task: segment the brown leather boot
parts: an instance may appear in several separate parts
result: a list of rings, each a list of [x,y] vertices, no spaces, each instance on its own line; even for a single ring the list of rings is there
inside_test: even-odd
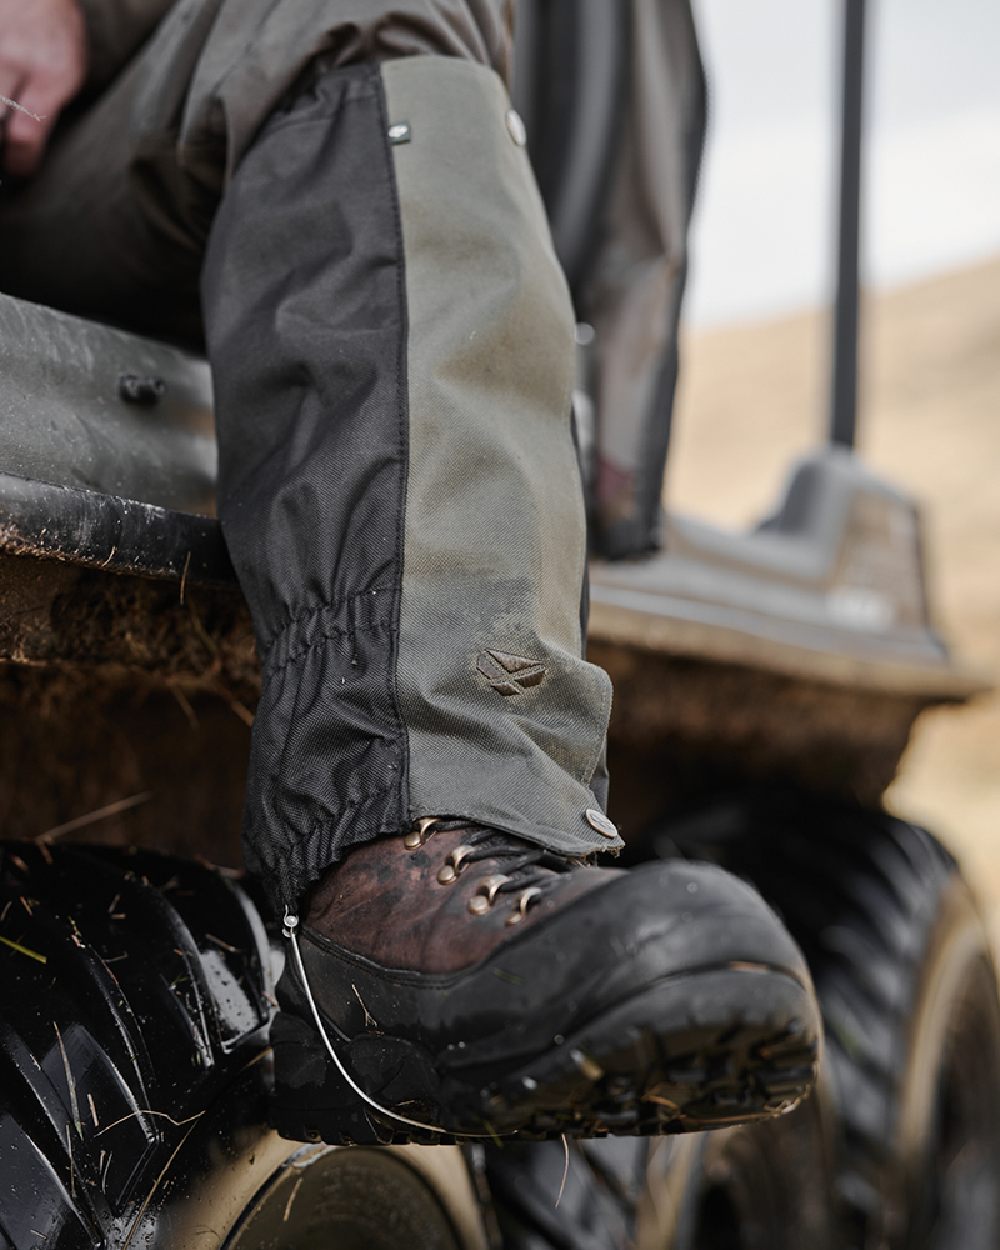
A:
[[[750,887],[713,866],[677,862],[646,865],[628,872],[588,866],[500,832],[459,822],[426,820],[413,832],[360,847],[326,875],[312,895],[305,923],[278,987],[280,1010],[272,1032],[276,1064],[275,1126],[292,1139],[343,1142],[443,1140],[452,1135],[588,1136],[601,1133],[674,1132],[739,1122],[785,1110],[804,1094],[813,1080],[820,1021],[803,959],[778,919]],[[312,1003],[335,1054],[368,1103],[345,1080],[318,1029]]]
[[[485,959],[517,930],[528,928],[587,891],[609,883],[621,871],[588,866],[509,835],[463,822],[426,821],[401,839],[382,839],[357,849],[326,876],[312,893],[305,921],[310,932],[387,967],[431,973],[452,973]]]

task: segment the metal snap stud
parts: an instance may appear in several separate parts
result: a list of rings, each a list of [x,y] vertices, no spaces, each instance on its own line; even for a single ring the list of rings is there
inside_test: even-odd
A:
[[[586,810],[585,819],[592,828],[606,838],[613,839],[618,837],[618,830],[614,823],[602,812],[598,809],[591,808]]]
[[[515,109],[509,108],[506,114],[506,124],[510,137],[517,146],[524,147],[527,141],[527,134],[525,125],[521,117]]]

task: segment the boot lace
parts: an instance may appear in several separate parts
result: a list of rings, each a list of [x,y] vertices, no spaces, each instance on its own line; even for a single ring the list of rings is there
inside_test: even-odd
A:
[[[479,881],[467,909],[474,915],[486,915],[500,896],[518,895],[506,924],[514,925],[523,921],[530,907],[536,905],[556,882],[559,876],[582,864],[582,859],[565,856],[540,846],[533,846],[511,835],[464,821],[424,817],[403,839],[408,849],[417,849],[434,833],[459,830],[468,831],[462,842],[448,853],[437,875],[438,882],[444,886],[455,882],[469,866],[484,860],[501,860],[503,872],[495,872]]]

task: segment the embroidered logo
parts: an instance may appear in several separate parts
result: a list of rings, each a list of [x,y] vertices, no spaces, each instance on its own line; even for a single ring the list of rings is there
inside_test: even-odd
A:
[[[525,657],[490,649],[479,654],[477,661],[477,670],[500,695],[508,696],[515,695],[540,684],[545,676],[545,666],[536,661]]]

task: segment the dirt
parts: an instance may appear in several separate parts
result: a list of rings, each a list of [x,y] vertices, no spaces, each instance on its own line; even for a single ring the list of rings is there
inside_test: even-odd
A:
[[[721,665],[686,657],[627,651],[620,647],[592,644],[587,655],[611,674],[615,690],[609,744],[609,763],[612,779],[610,812],[626,839],[656,818],[706,796],[776,782],[875,806],[893,777],[908,733],[922,703],[908,696],[890,697],[868,690],[843,688],[736,665]]]
[[[249,728],[225,699],[204,691],[142,689],[134,684],[106,685],[81,670],[7,666],[0,684],[0,827],[6,840],[33,840],[37,838],[134,845],[236,865],[239,861],[239,832]]]
[[[932,595],[942,629],[962,657],[1000,682],[1000,420],[1000,260],[996,260],[868,299],[864,318],[862,453],[871,466],[926,502]],[[768,322],[717,329],[691,336],[685,344],[681,390],[667,489],[670,506],[723,524],[742,525],[769,511],[791,458],[823,439],[828,380],[826,319],[816,312]],[[897,812],[929,825],[956,850],[981,893],[1000,908],[1000,697],[993,695],[966,709],[928,712],[921,719],[888,801]]]
[[[249,731],[259,678],[247,608],[234,587],[186,586],[182,596],[178,583],[104,572],[66,562],[0,553],[0,825],[5,839],[33,839],[43,835],[109,843],[130,843],[231,864],[239,861],[238,839]]]
[[[181,594],[177,582],[106,572],[64,562],[0,553],[0,660],[32,665],[52,664],[104,670],[108,681],[114,669],[128,673],[130,684],[146,675],[158,685],[169,680],[192,689],[222,686],[252,700],[257,688],[257,667],[249,615],[236,587],[187,586]]]

